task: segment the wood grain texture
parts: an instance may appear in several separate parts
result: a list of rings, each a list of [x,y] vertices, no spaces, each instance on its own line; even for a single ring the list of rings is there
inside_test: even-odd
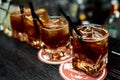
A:
[[[2,33],[0,31],[0,80],[63,80],[60,76],[58,72],[59,65],[52,65],[46,64],[38,60],[37,55],[38,50],[34,48],[33,48],[28,45],[24,43],[22,43],[18,41],[8,37]]]
[[[52,65],[46,64],[38,60],[37,55],[38,50],[22,42],[20,42],[12,38],[8,37],[2,32],[0,32],[0,80],[63,80],[58,71],[59,65]],[[114,54],[111,53],[111,50],[113,50],[117,52],[120,52],[120,41],[112,38],[109,38],[109,56],[107,68],[108,70],[108,74],[105,80],[120,80],[120,56],[118,56]]]

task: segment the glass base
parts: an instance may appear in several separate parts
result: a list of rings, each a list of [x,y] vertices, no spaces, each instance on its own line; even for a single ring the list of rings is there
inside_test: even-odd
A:
[[[72,60],[72,56],[71,51],[68,52],[70,53],[66,55],[62,57],[61,57],[58,59],[51,59],[51,54],[46,53],[45,54],[44,49],[40,49],[38,53],[38,59],[45,63],[50,64],[61,64],[69,61]]]
[[[26,41],[27,44],[37,49],[40,49],[43,43],[41,40],[36,40],[38,39],[34,40],[30,40]]]
[[[88,75],[81,71],[76,71],[78,70],[73,69],[72,62],[67,62],[62,64],[61,64],[59,68],[59,72],[61,76],[64,80],[104,80],[107,75],[107,70],[106,67],[98,77],[92,77]]]

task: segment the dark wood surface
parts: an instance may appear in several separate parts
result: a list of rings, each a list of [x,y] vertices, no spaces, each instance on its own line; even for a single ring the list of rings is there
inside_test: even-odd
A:
[[[18,41],[12,38],[8,37],[2,32],[0,32],[0,80],[63,80],[58,71],[59,65],[52,65],[46,64],[38,60],[37,55],[38,50],[24,43]],[[116,55],[111,53],[111,50],[113,50],[117,52],[120,52],[120,41],[110,38],[109,41],[109,61],[107,66],[108,72],[108,74],[105,80],[120,80],[120,56]]]

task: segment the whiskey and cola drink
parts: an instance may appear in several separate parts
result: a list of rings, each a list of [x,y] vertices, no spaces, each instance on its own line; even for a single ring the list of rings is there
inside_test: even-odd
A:
[[[95,24],[89,24],[85,25],[79,26],[78,25],[77,30],[81,35],[78,35],[82,37],[80,39],[74,30],[73,33],[73,38],[72,42],[73,48],[73,56],[74,56],[72,60],[72,64],[74,69],[78,70],[83,71],[89,75],[95,77],[99,76],[105,68],[108,61],[107,62],[108,56],[108,31],[104,29],[99,25]]]
[[[15,11],[10,13],[10,18],[12,30],[13,35],[12,33],[13,38],[18,39],[19,40],[22,34],[24,25],[24,17],[23,19],[24,15],[25,14],[21,14],[19,10],[15,10]]]
[[[59,60],[63,57],[70,54],[70,40],[69,29],[69,25],[66,19],[60,16],[50,16],[49,20],[45,22],[44,23],[44,27],[42,27],[41,32],[41,38],[45,45],[42,49],[43,49],[43,53],[47,54],[48,55],[50,60]]]
[[[25,16],[24,21],[25,25],[24,23],[24,29],[23,27],[24,31],[25,35],[26,33],[27,38],[26,43],[27,43],[34,47],[39,48],[41,43],[42,43],[40,37],[40,27],[41,27],[40,23],[38,23],[37,19],[33,19],[32,16],[31,15],[29,16]],[[34,25],[34,24],[33,20],[35,20],[37,25]]]
[[[34,19],[32,18],[31,11],[29,8],[25,8],[24,11],[24,13],[21,13],[20,10],[15,10],[12,12],[11,12],[10,16],[12,29],[13,33],[13,36],[14,38],[19,40],[23,42],[23,41],[29,44],[33,47],[37,48],[41,48],[40,47],[42,43],[40,37],[40,33],[39,33],[41,26],[41,24],[37,21],[39,20],[35,19],[37,24],[37,26],[35,26],[33,21]],[[41,21],[44,22],[48,20],[48,14],[46,10],[47,9],[41,8],[39,10],[38,8],[35,12]]]

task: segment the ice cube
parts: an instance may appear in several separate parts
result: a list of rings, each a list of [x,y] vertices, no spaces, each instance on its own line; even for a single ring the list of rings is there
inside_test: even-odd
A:
[[[92,36],[93,39],[98,39],[104,36],[99,32],[97,31],[93,31]]]
[[[56,20],[51,20],[47,22],[44,23],[45,27],[49,29],[58,29],[63,27],[62,25],[61,27],[60,20],[58,19]]]

